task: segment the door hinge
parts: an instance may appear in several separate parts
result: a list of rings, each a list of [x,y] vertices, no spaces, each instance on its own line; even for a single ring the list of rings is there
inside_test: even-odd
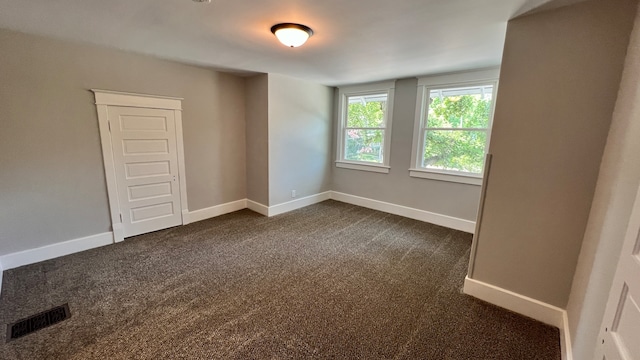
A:
[[[108,120],[108,129],[110,133],[111,131],[110,120],[109,122]]]
[[[122,214],[121,213],[119,214],[121,223],[123,222]]]

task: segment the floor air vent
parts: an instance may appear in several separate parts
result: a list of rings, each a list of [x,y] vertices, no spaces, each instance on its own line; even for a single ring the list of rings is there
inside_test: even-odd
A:
[[[65,304],[37,314],[8,325],[7,330],[7,342],[24,336],[67,319],[71,316],[69,309],[68,304]]]

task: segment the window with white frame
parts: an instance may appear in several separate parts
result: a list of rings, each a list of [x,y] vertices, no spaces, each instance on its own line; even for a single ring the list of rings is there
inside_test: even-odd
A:
[[[490,136],[497,80],[491,79],[464,82],[465,75],[471,78],[475,76],[485,77],[493,73],[497,76],[497,70],[477,73],[456,74],[453,80],[459,81],[447,83],[447,76],[441,76],[434,79],[424,78],[419,82],[418,101],[419,105],[416,116],[416,132],[414,140],[414,157],[413,166],[410,170],[410,176],[480,185]]]
[[[339,88],[339,107],[340,111],[337,155],[336,167],[387,173],[389,172],[389,147],[391,127],[391,120],[394,86],[394,82],[386,82],[369,85],[346,87]]]

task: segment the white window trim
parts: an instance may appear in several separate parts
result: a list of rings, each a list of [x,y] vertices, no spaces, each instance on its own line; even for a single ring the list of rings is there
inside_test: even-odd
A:
[[[336,167],[349,169],[382,173],[389,173],[390,168],[389,163],[390,155],[392,123],[395,85],[395,80],[368,84],[339,87],[337,139],[336,162]],[[346,124],[347,96],[353,96],[374,94],[387,93],[387,108],[385,112],[385,123],[383,145],[383,164],[375,163],[345,160],[344,155],[344,128]]]
[[[430,169],[425,168],[421,166],[421,160],[424,149],[424,142],[421,137],[422,131],[422,122],[426,109],[426,95],[432,90],[455,87],[460,87],[490,84],[494,86],[493,100],[487,133],[487,143],[485,147],[485,157],[489,148],[495,108],[499,74],[500,68],[495,68],[483,69],[475,71],[454,73],[432,76],[418,78],[418,82],[416,100],[416,107],[413,138],[411,164],[409,170],[409,175],[413,177],[467,184],[472,185],[482,185],[483,173],[478,174]]]
[[[411,168],[409,171],[409,175],[412,177],[428,179],[451,182],[473,185],[477,185],[478,186],[482,185],[482,176],[477,174],[473,174],[457,173],[433,170],[429,170],[422,168],[419,169],[415,168]]]
[[[361,162],[339,161],[336,161],[336,167],[357,170],[376,172],[383,173],[389,173],[391,167],[387,166],[378,164],[364,164]]]

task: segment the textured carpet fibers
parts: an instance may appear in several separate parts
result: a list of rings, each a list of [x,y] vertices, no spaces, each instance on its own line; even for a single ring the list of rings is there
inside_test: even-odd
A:
[[[421,222],[334,201],[328,201],[268,219],[247,209],[205,221],[130,238],[124,242],[6,271],[0,301],[0,320],[3,325],[67,302],[72,314],[70,319],[8,343],[1,332],[0,359],[300,359],[304,358],[393,359],[560,359],[558,330],[474,299],[461,293],[469,257],[471,235]]]

